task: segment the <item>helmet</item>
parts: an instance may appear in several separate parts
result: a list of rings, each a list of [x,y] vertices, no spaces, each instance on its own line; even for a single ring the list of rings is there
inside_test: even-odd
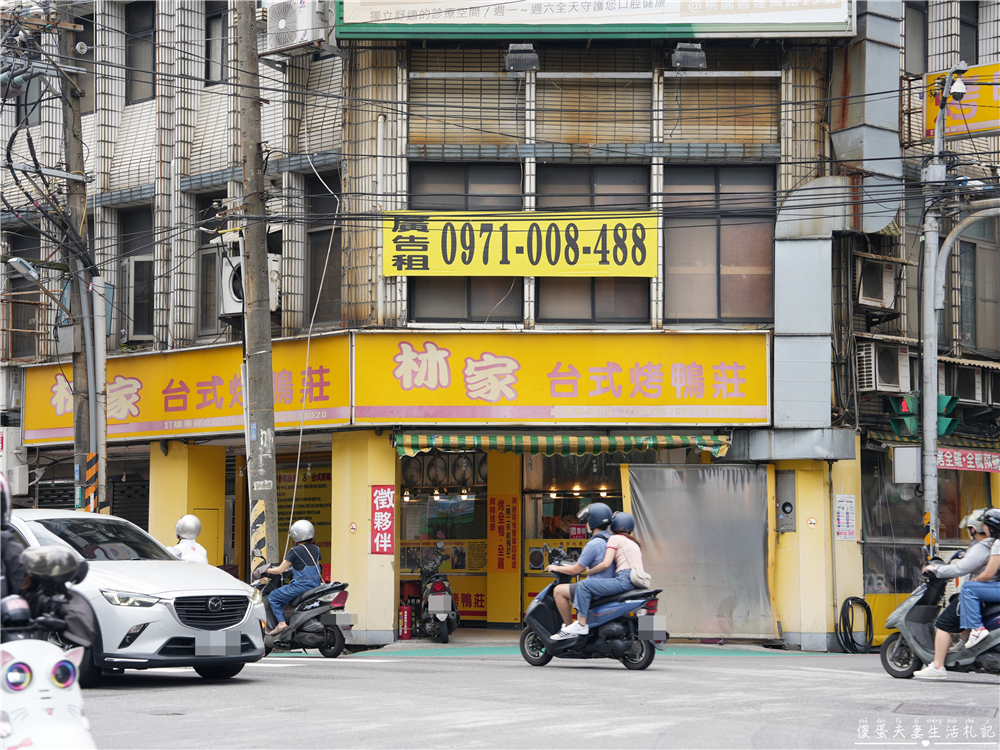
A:
[[[176,534],[179,538],[193,540],[200,534],[202,526],[200,519],[196,516],[189,514],[181,517],[175,526]]]
[[[631,514],[624,512],[619,512],[614,514],[611,523],[611,529],[613,533],[626,533],[630,534],[634,532],[635,526],[634,518]]]
[[[975,509],[968,515],[963,518],[960,524],[960,529],[973,528],[977,533],[981,534],[985,533],[983,521],[983,516],[987,509]]]
[[[982,518],[982,523],[989,528],[991,535],[995,538],[1000,538],[1000,509],[992,508],[985,511]]]
[[[315,537],[315,529],[313,525],[309,520],[301,519],[292,524],[289,531],[292,538],[296,543],[314,539]]]
[[[12,499],[9,485],[4,474],[0,471],[0,495],[2,495],[2,521],[0,521],[0,529],[4,530],[8,529],[11,516],[12,506]]]
[[[612,512],[610,507],[604,503],[592,503],[585,509],[587,512],[586,517],[589,528],[593,531],[599,528],[606,527],[610,521],[612,516]]]

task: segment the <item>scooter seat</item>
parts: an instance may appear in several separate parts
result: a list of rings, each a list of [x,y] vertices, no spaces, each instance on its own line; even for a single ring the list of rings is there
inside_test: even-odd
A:
[[[637,589],[633,589],[617,594],[598,598],[592,601],[591,608],[608,603],[619,602],[634,599],[645,599],[654,598],[663,590]]]
[[[289,602],[288,606],[295,607],[307,600],[321,594],[346,589],[348,584],[336,582],[325,583],[304,592],[294,598]]]

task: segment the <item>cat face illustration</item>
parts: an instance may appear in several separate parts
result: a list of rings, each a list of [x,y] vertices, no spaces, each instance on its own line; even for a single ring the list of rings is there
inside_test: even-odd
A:
[[[84,653],[83,647],[65,651],[46,641],[29,639],[4,643],[1,654],[0,686],[3,696],[3,709],[0,718],[0,747],[4,750],[20,750],[33,747],[56,748],[93,748],[88,717],[84,714],[81,690],[77,680],[79,666]]]

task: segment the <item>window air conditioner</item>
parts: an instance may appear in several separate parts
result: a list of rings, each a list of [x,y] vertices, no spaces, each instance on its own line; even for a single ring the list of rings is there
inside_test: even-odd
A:
[[[857,358],[858,390],[864,392],[886,392],[895,393],[908,391],[910,384],[909,348],[905,346],[894,345],[871,342],[859,344]]]
[[[995,407],[1000,407],[1000,371],[994,371],[990,372],[984,372],[987,382],[988,388],[986,389],[987,393],[987,403]]]
[[[221,307],[220,318],[228,318],[244,315],[244,296],[243,259],[240,255],[238,242],[225,244],[222,254],[221,263]],[[281,255],[267,254],[268,266],[269,307],[271,312],[277,312],[280,308],[281,282]]]
[[[958,397],[960,403],[984,404],[982,381],[982,370],[979,368],[959,366],[954,366],[951,379],[953,386],[949,394]]]
[[[855,268],[856,272],[855,282],[857,291],[857,300],[859,305],[884,309],[893,309],[895,301],[895,266],[891,263],[862,258],[856,258]]]
[[[296,49],[305,52],[314,52],[317,43],[325,43],[329,37],[328,5],[333,5],[323,0],[285,0],[268,6],[267,19],[266,53],[276,53],[293,54]]]

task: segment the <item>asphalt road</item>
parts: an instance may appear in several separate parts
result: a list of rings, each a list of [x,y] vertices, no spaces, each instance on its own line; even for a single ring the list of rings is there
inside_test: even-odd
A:
[[[104,679],[101,686],[84,692],[97,747],[138,749],[225,748],[489,748],[554,747],[577,748],[776,748],[947,747],[952,750],[1000,747],[1000,679],[983,675],[953,675],[943,683],[893,679],[883,672],[877,655],[822,655],[770,651],[756,647],[673,645],[644,672],[632,672],[613,660],[555,661],[542,668],[527,666],[512,645],[424,646],[326,658],[293,654],[268,657],[229,681],[211,683],[187,669],[134,672]]]

